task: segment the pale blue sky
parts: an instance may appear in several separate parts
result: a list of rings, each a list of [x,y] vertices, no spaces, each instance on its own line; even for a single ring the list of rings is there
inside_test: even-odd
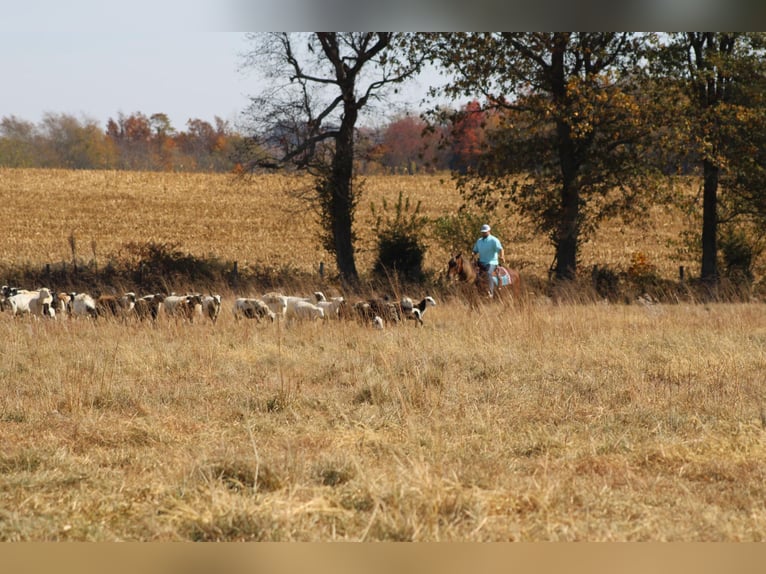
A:
[[[305,0],[135,0],[120,3],[107,0],[12,0],[3,4],[3,15],[0,21],[0,118],[11,116],[38,124],[46,112],[70,114],[95,120],[105,127],[108,119],[137,112],[149,115],[160,112],[168,114],[174,127],[182,131],[191,117],[213,122],[216,115],[236,125],[249,102],[248,97],[259,89],[256,71],[242,71],[240,54],[249,47],[244,32],[289,29],[313,29],[329,22],[332,12],[317,13],[318,3]],[[425,92],[413,85],[414,101]]]
[[[184,130],[190,117],[212,122],[216,115],[236,126],[249,102],[248,96],[258,91],[258,77],[255,71],[243,70],[241,54],[250,46],[244,33],[200,31],[177,26],[161,31],[152,29],[131,31],[123,26],[110,24],[99,29],[30,32],[0,31],[0,66],[3,88],[0,97],[0,117],[14,116],[37,124],[46,112],[71,114],[79,118],[89,117],[105,127],[109,118],[140,112],[148,116],[158,112],[166,113],[177,130]],[[418,101],[425,93],[427,86],[421,81],[413,83],[396,104],[416,110]]]
[[[104,127],[109,117],[137,112],[149,115],[159,112],[167,113],[176,129],[183,129],[188,119],[197,118],[212,122],[215,115],[233,121],[248,104],[247,93],[253,93],[257,86],[254,75],[239,71],[240,53],[248,47],[243,34],[191,31],[180,29],[132,32],[118,29],[113,31],[101,30],[94,31],[26,33],[5,32],[0,35],[0,66],[2,70],[3,88],[0,98],[0,117],[13,115],[37,123],[45,112],[64,113],[95,119]]]
[[[109,118],[140,112],[145,114],[166,113],[177,130],[185,129],[187,120],[196,118],[211,122],[218,116],[236,126],[249,102],[248,96],[257,93],[259,86],[257,72],[241,69],[241,53],[248,49],[245,31],[289,30],[332,28],[333,11],[325,10],[327,0],[135,0],[119,3],[108,0],[12,0],[3,4],[3,15],[0,21],[0,117],[14,116],[38,124],[46,113],[67,114],[95,120],[104,128]],[[414,108],[428,86],[416,81],[398,101],[400,107]],[[329,4],[338,7],[347,0],[329,0]],[[393,24],[390,19],[380,19],[379,24]]]

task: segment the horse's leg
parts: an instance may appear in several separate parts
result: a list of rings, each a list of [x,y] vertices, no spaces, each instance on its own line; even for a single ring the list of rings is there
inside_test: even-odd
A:
[[[471,310],[475,311],[480,308],[480,295],[476,288],[476,284],[467,286],[470,288],[467,291],[467,296]]]
[[[474,282],[460,282],[458,292],[460,293],[461,297],[467,304],[470,310],[474,311],[479,308],[479,295]]]
[[[489,289],[490,287],[489,282],[491,279],[486,271],[482,269],[478,269],[475,282],[478,292],[481,297],[486,297],[489,293]]]
[[[509,271],[510,275],[512,291],[515,299],[519,299],[521,295],[521,278],[520,273],[514,269]]]

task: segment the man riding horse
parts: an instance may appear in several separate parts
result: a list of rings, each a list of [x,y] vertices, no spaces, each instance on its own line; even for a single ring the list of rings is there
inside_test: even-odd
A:
[[[480,230],[481,236],[476,242],[473,247],[473,253],[478,255],[478,265],[480,269],[487,276],[489,297],[493,297],[496,283],[493,277],[496,269],[500,262],[505,263],[505,258],[504,249],[499,239],[490,233],[491,227],[487,224],[483,224]]]

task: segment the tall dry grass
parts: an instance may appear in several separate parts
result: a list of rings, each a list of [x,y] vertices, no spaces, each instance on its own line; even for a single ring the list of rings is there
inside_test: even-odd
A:
[[[226,292],[220,322],[139,324],[113,321],[33,321],[0,314],[0,442],[0,539],[7,541],[225,540],[294,541],[525,541],[626,540],[761,541],[766,531],[766,313],[762,304],[657,305],[551,304],[545,297],[472,309],[458,299],[445,297],[429,309],[422,329],[411,323],[376,331],[352,322],[296,325],[236,322],[230,314],[233,293]],[[67,257],[66,236],[96,237],[99,249],[149,235],[160,241],[179,241],[192,252],[228,252],[239,261],[265,256],[277,241],[273,233],[287,225],[305,241],[294,257],[312,258],[310,233],[283,215],[266,192],[259,202],[206,176],[3,172],[3,182],[46,180],[40,190],[60,180],[71,188],[91,180],[93,198],[111,194],[115,207],[133,202],[133,211],[154,224],[133,222],[133,236],[124,216],[106,220],[103,205],[84,217],[74,201],[60,201],[46,225],[26,228],[51,257]],[[206,213],[221,208],[245,221],[246,215],[207,197],[211,189],[240,198],[264,223],[234,231],[224,216],[205,238]],[[32,261],[43,261],[15,226],[2,248],[14,244]],[[163,202],[146,206],[152,187]],[[180,194],[175,214],[164,201]],[[424,195],[431,188],[427,178],[417,182]],[[397,179],[385,186],[396,194]],[[207,210],[187,207],[199,201]]]
[[[218,324],[124,324],[102,321],[0,321],[4,352],[0,368],[0,430],[4,447],[0,459],[0,538],[4,540],[193,540],[364,541],[717,540],[762,540],[766,527],[766,392],[766,315],[761,305],[662,306],[552,305],[537,303],[472,311],[458,301],[447,301],[428,311],[426,327],[402,326],[377,332],[353,323],[256,325],[223,315]]]

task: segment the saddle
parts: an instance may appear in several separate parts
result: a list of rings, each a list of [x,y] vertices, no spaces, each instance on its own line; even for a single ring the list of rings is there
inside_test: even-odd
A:
[[[501,287],[507,286],[511,284],[512,280],[510,273],[506,268],[498,265],[493,272],[491,278],[495,285]],[[484,274],[487,272],[488,266],[477,261],[476,264],[479,273]]]

